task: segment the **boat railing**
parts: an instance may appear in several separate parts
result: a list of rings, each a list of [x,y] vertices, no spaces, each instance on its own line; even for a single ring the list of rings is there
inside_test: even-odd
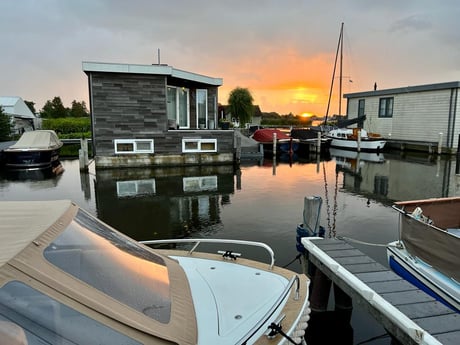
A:
[[[227,239],[195,239],[191,238],[189,239],[174,239],[152,240],[148,240],[140,241],[140,243],[148,245],[166,244],[189,243],[194,243],[194,246],[189,250],[189,255],[191,255],[201,243],[222,244],[233,244],[249,246],[260,247],[265,249],[269,253],[270,259],[270,263],[269,267],[270,271],[273,268],[275,261],[274,251],[267,244],[260,242],[239,240]]]

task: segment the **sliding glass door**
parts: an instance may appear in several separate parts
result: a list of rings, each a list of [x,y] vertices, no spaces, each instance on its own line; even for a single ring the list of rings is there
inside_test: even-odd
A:
[[[169,86],[167,88],[167,116],[169,120],[176,121],[180,128],[190,128],[189,115],[189,89]]]

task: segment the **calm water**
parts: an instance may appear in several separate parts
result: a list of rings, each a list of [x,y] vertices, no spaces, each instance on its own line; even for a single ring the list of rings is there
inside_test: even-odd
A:
[[[232,167],[213,167],[170,169],[123,169],[96,171],[92,165],[89,173],[80,173],[78,160],[63,160],[65,172],[58,177],[43,179],[39,176],[20,176],[12,175],[0,177],[0,200],[35,200],[70,199],[114,227],[139,240],[179,237],[204,237],[227,238],[261,241],[270,245],[275,250],[277,263],[282,266],[291,262],[296,257],[295,234],[297,225],[303,221],[302,216],[304,197],[315,195],[323,197],[321,223],[326,229],[326,236],[339,235],[370,243],[383,244],[397,239],[398,219],[390,204],[395,201],[460,195],[460,180],[455,174],[455,161],[424,156],[391,154],[377,155],[361,154],[359,160],[342,151],[331,151],[332,156],[320,161],[300,159],[289,162],[266,160],[243,163],[240,170],[234,172]],[[383,329],[355,305],[350,328],[341,331],[341,344],[356,344],[385,333]],[[358,248],[386,266],[386,255],[384,247],[358,244]],[[321,327],[327,332],[332,327],[338,327],[332,319],[325,319]],[[391,344],[387,337],[368,342],[372,344]],[[301,273],[300,264],[296,260],[288,267]]]

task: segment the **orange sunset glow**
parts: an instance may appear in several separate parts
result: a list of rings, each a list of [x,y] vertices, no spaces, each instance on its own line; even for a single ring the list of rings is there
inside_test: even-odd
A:
[[[332,48],[330,54],[311,57],[302,56],[298,51],[293,50],[279,58],[274,52],[262,61],[255,62],[252,58],[243,59],[243,63],[239,65],[235,72],[223,76],[223,84],[219,89],[219,102],[227,105],[228,95],[232,89],[238,86],[248,88],[254,99],[254,104],[259,105],[263,112],[277,112],[282,115],[291,113],[295,115],[324,116],[326,112],[330,89],[331,78],[334,64],[335,53]],[[338,113],[338,82],[334,82],[334,90],[331,99],[330,114]],[[349,86],[344,84],[343,90],[349,92]],[[342,113],[346,102],[342,100]]]
[[[459,4],[451,1],[397,4],[368,1],[364,3],[336,2],[331,6],[328,2],[315,0],[277,1],[251,1],[235,0],[231,2],[203,1],[198,3],[172,0],[167,2],[149,1],[134,1],[128,5],[122,1],[94,1],[66,2],[61,6],[55,6],[52,0],[26,2],[0,1],[0,35],[6,49],[4,54],[0,54],[0,96],[19,96],[36,104],[39,111],[47,101],[58,95],[68,108],[73,100],[89,102],[88,81],[82,70],[82,61],[148,65],[160,63],[185,71],[222,79],[224,84],[219,88],[218,103],[227,104],[230,91],[237,87],[248,88],[262,112],[299,115],[307,113],[322,117],[326,113],[341,23],[344,23],[342,89],[343,93],[371,91],[375,83],[382,89],[459,80],[456,58],[458,46],[455,33],[459,32],[458,10]],[[338,79],[336,78],[328,115],[338,114]],[[346,113],[346,101],[341,99],[341,113]],[[51,41],[58,50],[46,49]],[[381,53],[390,49],[392,54]]]

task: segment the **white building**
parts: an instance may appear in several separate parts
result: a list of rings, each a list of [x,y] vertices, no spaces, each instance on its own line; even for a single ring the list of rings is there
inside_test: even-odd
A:
[[[445,152],[457,152],[460,130],[460,104],[459,95],[460,81],[443,83],[403,87],[391,89],[369,91],[345,94],[344,96],[347,100],[347,113],[349,120],[365,114],[367,116],[362,127],[370,132],[377,132],[389,140],[389,144],[437,147],[439,142]]]
[[[0,96],[0,105],[5,113],[11,117],[14,128],[15,134],[19,134],[25,131],[30,131],[35,129],[37,118],[28,107],[21,97],[12,96],[8,97]]]

